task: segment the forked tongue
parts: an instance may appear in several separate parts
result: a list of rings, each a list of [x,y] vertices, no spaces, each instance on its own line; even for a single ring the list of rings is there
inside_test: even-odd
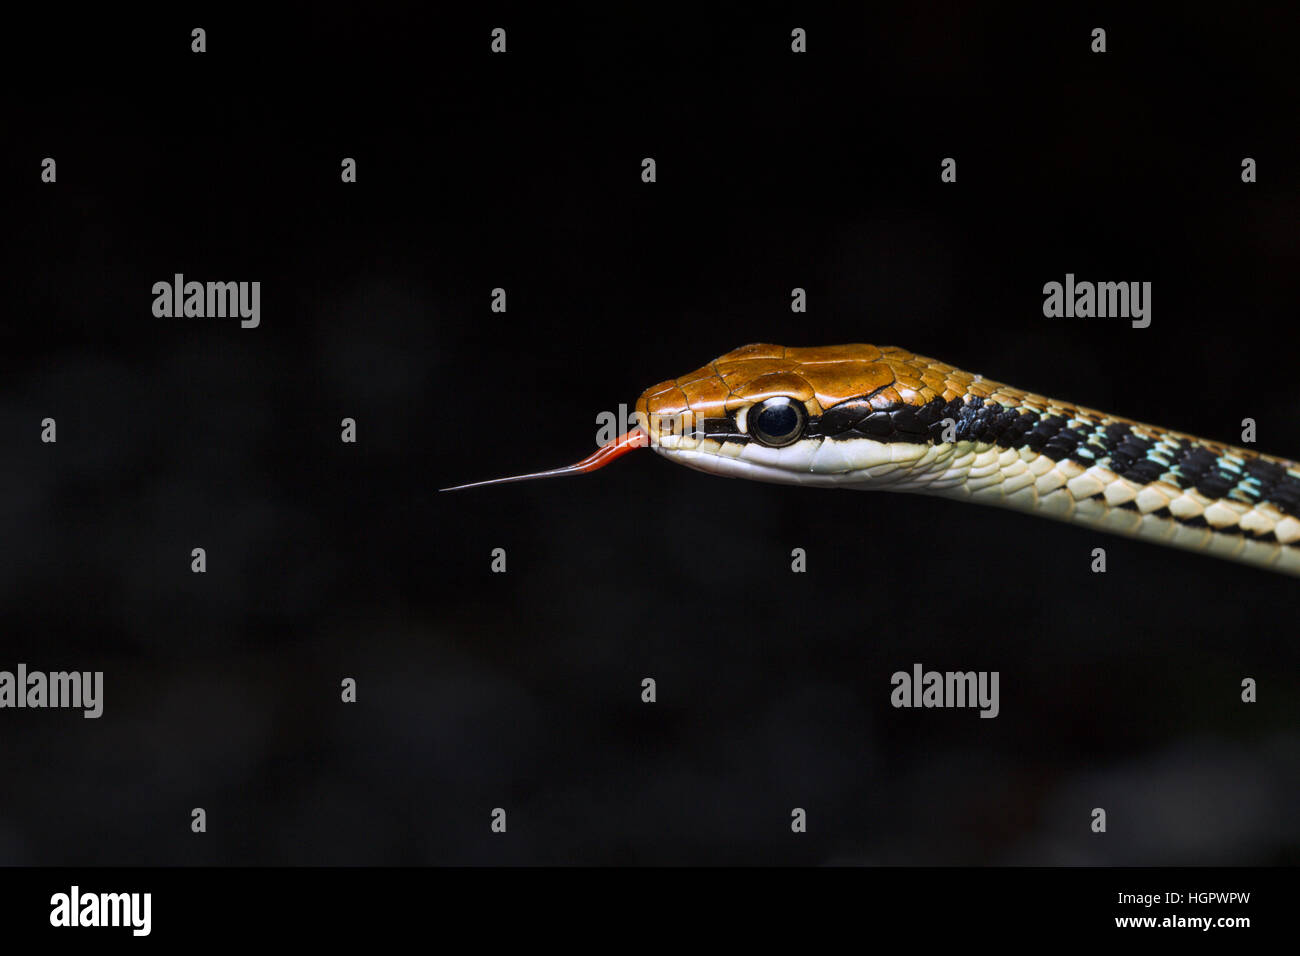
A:
[[[441,489],[439,491],[452,491],[499,484],[590,473],[609,464],[616,459],[635,449],[650,445],[649,434],[638,426],[600,448],[590,456],[572,465],[541,472],[482,481]]]

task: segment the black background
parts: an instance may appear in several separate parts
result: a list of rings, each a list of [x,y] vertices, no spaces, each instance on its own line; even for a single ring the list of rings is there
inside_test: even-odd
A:
[[[1295,863],[1300,840],[1295,579],[1055,523],[936,499],[806,490],[705,477],[642,451],[593,477],[437,495],[440,486],[569,463],[594,448],[596,415],[745,342],[896,344],[1031,390],[1233,443],[1246,416],[1258,421],[1260,451],[1300,454],[1293,331],[1299,297],[1295,34],[1292,16],[1235,7],[1172,14],[913,6],[840,12],[730,6],[709,12],[352,7],[246,17],[180,5],[159,16],[13,22],[5,42],[4,341],[0,353],[0,668],[104,670],[106,713],[0,711],[0,862],[21,864],[976,863],[1169,865]],[[1001,671],[1001,716],[891,709],[889,675],[912,666]],[[1042,284],[1078,278],[1153,282],[1153,324],[1042,318]],[[186,278],[262,282],[262,324],[152,317],[152,283]],[[508,29],[509,53],[489,54],[491,27]],[[1259,680],[1260,703],[1239,703],[1242,677]],[[808,289],[809,314],[790,314],[792,287]],[[1092,547],[1107,547],[1109,573],[1089,573]],[[789,52],[791,27],[808,29],[808,54]],[[359,183],[339,183],[342,157],[357,158]],[[58,445],[38,441],[43,417],[58,419]],[[489,832],[491,808],[508,809],[509,833]],[[357,418],[358,444],[338,441],[343,416]],[[791,548],[807,549],[808,574],[789,573]],[[190,548],[207,548],[208,573],[190,573]],[[507,548],[509,573],[489,573],[492,548]],[[359,703],[339,703],[342,678],[358,680]],[[209,832],[190,833],[190,808],[206,808]],[[44,156],[58,160],[58,184],[38,181]],[[1242,157],[1259,161],[1259,183],[1240,182]],[[1108,53],[1088,51],[1094,26],[1108,29]],[[489,312],[494,286],[508,289],[509,312]],[[207,29],[208,53],[189,52],[192,27]],[[958,159],[958,183],[939,182],[944,156]],[[808,810],[808,833],[789,832],[794,806]],[[657,159],[658,183],[640,182],[642,157]],[[644,676],[658,680],[658,703],[640,703]],[[1096,806],[1110,814],[1105,836],[1088,830]]]

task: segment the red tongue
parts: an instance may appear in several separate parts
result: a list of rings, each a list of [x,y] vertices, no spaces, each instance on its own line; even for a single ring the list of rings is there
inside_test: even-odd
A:
[[[632,450],[649,445],[649,435],[638,427],[631,430],[598,450],[586,458],[572,465],[541,472],[490,480],[441,489],[441,491],[451,491],[482,486],[577,474],[589,473],[603,467]]]

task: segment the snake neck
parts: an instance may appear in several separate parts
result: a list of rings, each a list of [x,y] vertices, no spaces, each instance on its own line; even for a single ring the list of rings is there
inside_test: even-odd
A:
[[[1155,458],[1143,456],[1143,461],[1163,468],[1154,478],[1138,477],[1148,471],[1120,457],[1101,455],[1091,461],[1072,457],[1052,458],[1048,453],[1023,446],[1015,449],[971,441],[931,447],[928,464],[900,475],[897,490],[919,492],[1007,508],[1288,573],[1300,575],[1300,520],[1281,506],[1290,499],[1283,493],[1281,503],[1270,495],[1287,490],[1294,479],[1279,460],[1256,456],[1247,459],[1235,449],[1215,450],[1205,443],[1184,436],[1168,440],[1177,449],[1170,454],[1156,442]],[[880,487],[877,478],[848,487]],[[1201,463],[1212,454],[1214,459],[1201,471]]]

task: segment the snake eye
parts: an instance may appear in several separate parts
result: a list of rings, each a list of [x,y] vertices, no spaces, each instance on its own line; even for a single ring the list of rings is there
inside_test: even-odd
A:
[[[807,416],[802,403],[787,397],[773,397],[751,407],[747,415],[746,424],[748,433],[762,444],[771,447],[783,447],[796,441],[802,433]]]

